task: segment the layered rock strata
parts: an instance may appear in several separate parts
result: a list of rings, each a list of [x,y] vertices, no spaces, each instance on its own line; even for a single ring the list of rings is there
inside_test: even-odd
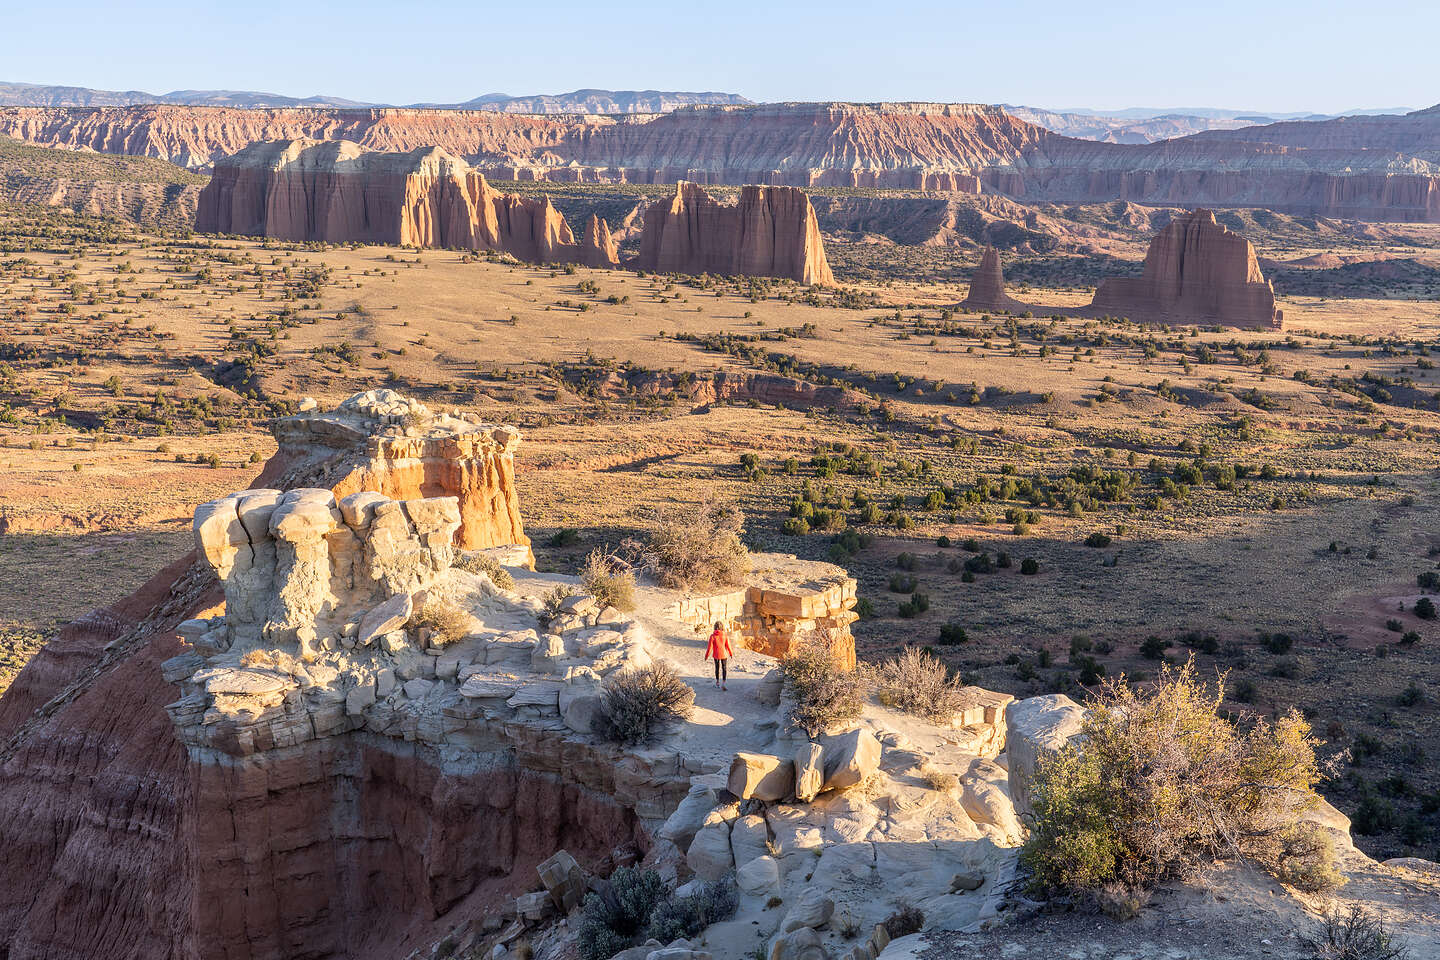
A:
[[[856,662],[854,639],[849,627],[860,618],[855,612],[857,581],[835,568],[830,576],[784,584],[785,577],[712,596],[680,599],[675,606],[675,618],[702,630],[717,622],[725,625],[745,648],[781,659],[792,649],[813,638],[829,644],[837,662],[845,669],[854,669]]]
[[[607,235],[593,228],[578,242],[563,216],[545,199],[524,198],[491,189],[482,174],[435,146],[400,153],[371,152],[350,141],[291,140],[253,144],[216,163],[213,177],[201,193],[196,222],[198,231],[252,235],[295,241],[361,242],[504,252],[531,263],[584,263],[597,266],[616,266],[616,255]]]
[[[513,545],[528,548],[515,485],[515,455],[521,438],[514,426],[487,424],[455,416],[433,414],[425,405],[386,389],[356,394],[330,412],[315,408],[278,421],[273,429],[279,446],[277,460],[306,468],[312,478],[322,477],[339,500],[366,490],[400,501],[452,495],[458,501],[459,525],[455,532],[455,546],[469,550]]]
[[[1284,315],[1276,309],[1273,288],[1263,277],[1252,245],[1243,237],[1218,224],[1212,211],[1200,209],[1174,219],[1150,244],[1140,278],[1108,278],[1101,283],[1091,304],[1091,312],[1104,312],[1146,322],[1212,324],[1259,329],[1279,329]]]
[[[713,199],[697,184],[682,181],[671,198],[657,202],[646,208],[639,253],[633,265],[640,269],[672,273],[765,276],[789,278],[805,284],[833,284],[814,210],[805,194],[796,188],[751,186],[743,187],[737,204],[723,204]]]
[[[1019,200],[1078,203],[1118,200],[1157,206],[1262,207],[1288,213],[1366,220],[1440,222],[1440,155],[1434,148],[1440,115],[1437,108],[1399,115],[1263,125],[1142,144],[1099,143],[1055,134],[992,105],[919,103],[785,103],[684,108],[667,114],[623,117],[543,117],[461,110],[365,109],[267,110],[171,106],[0,109],[0,135],[44,145],[158,157],[192,168],[205,168],[255,142],[292,139],[351,140],[371,150],[406,152],[434,145],[503,179],[587,182],[762,184],[808,187],[855,187],[1002,194]]]

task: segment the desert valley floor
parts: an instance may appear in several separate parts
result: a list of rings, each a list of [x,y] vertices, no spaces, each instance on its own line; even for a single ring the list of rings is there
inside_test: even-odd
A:
[[[1138,678],[1193,650],[1204,670],[1228,670],[1230,710],[1267,713],[1298,703],[1331,747],[1351,751],[1346,771],[1323,792],[1355,821],[1356,844],[1373,856],[1440,856],[1440,731],[1426,719],[1440,690],[1440,622],[1415,615],[1422,587],[1433,588],[1440,551],[1440,308],[1411,289],[1281,297],[1282,331],[1144,327],[1123,321],[961,313],[961,271],[930,269],[924,282],[888,279],[864,268],[874,243],[832,244],[838,287],[818,292],[788,281],[688,278],[533,265],[463,252],[220,239],[15,215],[7,219],[0,265],[0,503],[1,688],[53,628],[122,595],[189,548],[194,504],[247,486],[274,448],[265,423],[310,396],[329,406],[358,390],[383,386],[523,430],[516,479],[541,570],[573,572],[589,550],[644,527],[651,509],[709,491],[744,508],[752,545],[840,563],[859,578],[862,620],[853,628],[862,660],[893,655],[904,643],[928,644],[969,682],[1021,696],[1080,688],[1121,671]],[[1063,274],[1066,258],[1034,258],[1005,268],[1032,279],[1020,296],[1056,308],[1089,301],[1090,273]],[[1433,239],[1418,228],[1389,249],[1410,255]],[[1318,252],[1290,240],[1268,254],[1292,260]]]

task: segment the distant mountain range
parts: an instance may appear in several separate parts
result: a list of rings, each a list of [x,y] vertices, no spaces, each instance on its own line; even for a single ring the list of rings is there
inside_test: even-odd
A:
[[[166,104],[252,108],[363,108],[393,106],[444,109],[476,109],[515,113],[565,114],[574,113],[600,114],[661,113],[688,105],[743,105],[751,102],[740,95],[722,92],[622,91],[587,89],[552,95],[513,96],[494,92],[461,103],[379,104],[321,95],[299,98],[264,92],[220,90],[179,90],[157,95],[141,91],[111,91],[79,87],[0,82],[0,106],[77,107],[103,107],[154,104]]]
[[[1110,111],[1099,111],[1082,108],[1058,110],[1006,104],[1001,108],[1016,117],[1062,135],[1103,142],[1141,144],[1176,138],[1213,130],[1231,130],[1283,121],[1325,121],[1344,116],[1374,116],[1408,113],[1411,108],[1361,109],[1332,115],[1312,113],[1284,113],[1260,114],[1252,111],[1224,110],[1212,108],[1186,108],[1164,109],[1129,108]]]

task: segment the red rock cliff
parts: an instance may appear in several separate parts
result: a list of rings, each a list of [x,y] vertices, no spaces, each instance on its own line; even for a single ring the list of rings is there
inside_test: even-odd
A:
[[[1276,308],[1273,290],[1262,276],[1253,246],[1245,238],[1218,224],[1211,210],[1197,210],[1173,220],[1150,244],[1140,278],[1110,278],[1101,283],[1092,302],[1092,310],[1121,315],[1140,322],[1168,322],[1209,324],[1278,330],[1283,316]]]
[[[296,241],[365,242],[430,247],[502,251],[529,262],[576,262],[615,267],[615,252],[590,235],[578,242],[566,221],[547,199],[522,198],[492,190],[482,175],[437,147],[422,148],[406,153],[375,153],[348,141],[294,140],[254,144],[217,163],[213,178],[200,195],[196,227],[201,232],[237,233]],[[592,250],[583,240],[597,243]]]
[[[645,213],[639,254],[634,263],[639,269],[694,274],[747,275],[785,277],[809,284],[833,284],[834,278],[827,263],[814,210],[805,194],[794,187],[744,186],[738,204],[723,204],[713,199],[697,184],[681,182],[672,198],[652,204]]]
[[[341,709],[339,730],[316,731],[297,701],[250,729],[196,721],[188,747],[167,713],[185,714],[175,665],[197,657],[181,639],[182,622],[213,614],[224,595],[209,565],[190,555],[171,565],[130,598],[69,625],[28,664],[0,702],[0,837],[7,869],[0,872],[0,955],[10,960],[119,960],[402,957],[448,930],[438,918],[464,901],[483,913],[508,892],[533,884],[535,863],[564,846],[583,863],[603,860],[617,844],[644,842],[635,813],[643,799],[615,799],[656,779],[623,756],[591,756],[522,727],[491,729],[480,765],[448,766],[420,730],[401,737],[336,736],[352,727]],[[280,424],[280,449],[256,481],[257,487],[385,490],[400,496],[454,496],[463,518],[455,539],[482,545],[522,538],[508,462],[516,439],[493,428],[460,431],[448,447],[439,428],[417,431],[413,409],[377,392],[329,414],[313,413]]]

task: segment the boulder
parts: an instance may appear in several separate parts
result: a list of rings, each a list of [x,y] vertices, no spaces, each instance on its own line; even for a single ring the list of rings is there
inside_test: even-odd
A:
[[[1080,732],[1085,710],[1064,694],[1052,694],[1012,702],[1006,709],[1008,775],[1009,793],[1016,814],[1023,820],[1031,815],[1030,786],[1039,757],[1058,751]]]
[[[687,850],[686,859],[691,869],[704,880],[712,882],[720,880],[735,866],[730,843],[730,823],[712,815],[695,835]]]
[[[817,887],[807,887],[800,895],[787,912],[780,926],[780,933],[785,934],[804,927],[815,928],[823,926],[829,921],[834,912],[835,906],[834,901],[825,895],[824,891]]]
[[[753,896],[765,894],[778,888],[780,879],[779,864],[772,856],[766,855],[753,859],[736,870],[736,882],[742,891]]]
[[[806,926],[776,937],[772,942],[767,960],[830,960],[822,938],[813,928]]]
[[[775,707],[779,705],[783,689],[783,675],[777,667],[767,672],[755,686],[755,699],[764,706]]]
[[[794,797],[801,802],[808,802],[814,799],[823,789],[825,779],[824,758],[824,748],[819,743],[809,742],[797,748],[794,761],[795,774]]]
[[[864,729],[858,729],[845,733],[822,738],[825,776],[823,790],[843,789],[861,783],[879,768],[881,745],[871,732]]]
[[[406,592],[394,596],[374,607],[361,618],[357,634],[357,643],[362,646],[370,645],[379,637],[403,627],[413,614],[414,606],[411,596]]]
[[[779,801],[790,795],[794,787],[794,764],[791,760],[770,754],[742,752],[734,754],[727,783],[730,792],[741,799],[758,799],[768,801]]]
[[[565,914],[580,904],[586,894],[586,880],[584,871],[568,852],[562,849],[538,865],[537,870],[540,880],[554,903]]]
[[[765,817],[753,814],[738,817],[732,826],[730,839],[733,858],[736,864],[745,864],[768,853],[769,834]]]

